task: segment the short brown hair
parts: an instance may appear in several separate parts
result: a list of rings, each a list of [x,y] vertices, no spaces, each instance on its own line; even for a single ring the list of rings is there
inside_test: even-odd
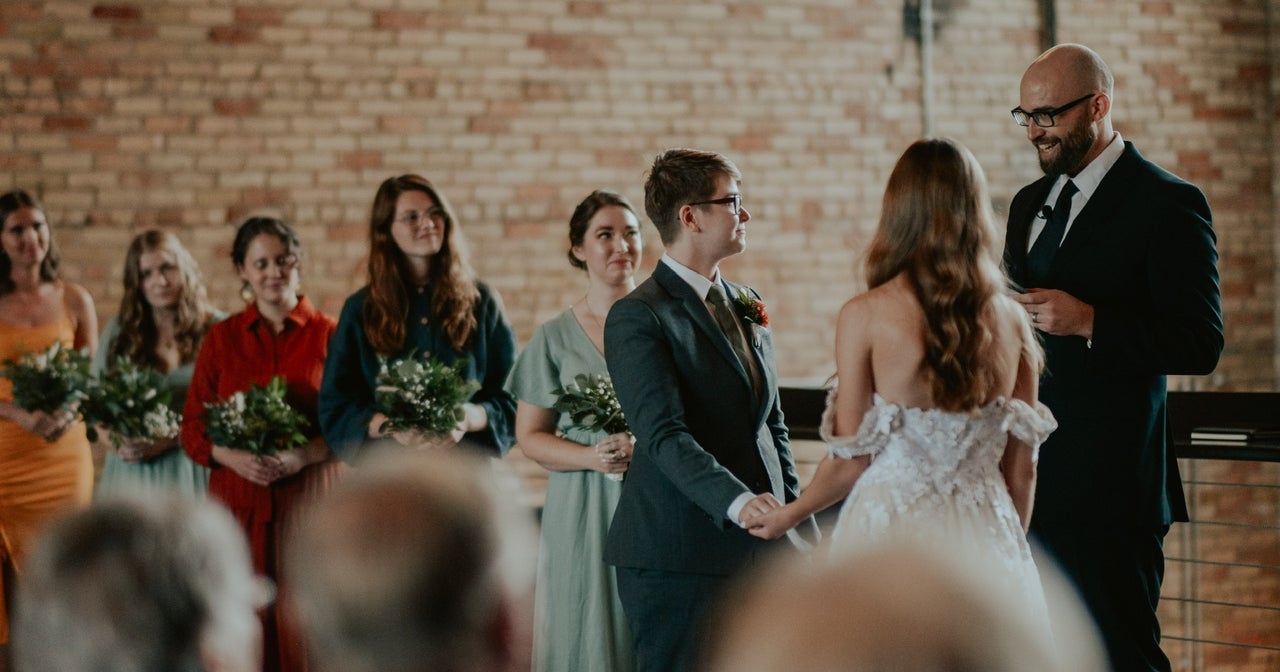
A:
[[[741,173],[731,161],[719,153],[682,148],[664,150],[656,156],[645,182],[645,212],[657,229],[664,245],[670,245],[680,229],[678,214],[683,205],[712,198],[716,180],[723,175],[741,182]]]

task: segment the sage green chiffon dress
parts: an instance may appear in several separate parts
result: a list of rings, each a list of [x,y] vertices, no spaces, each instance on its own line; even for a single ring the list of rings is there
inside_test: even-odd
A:
[[[630,672],[635,668],[631,637],[617,593],[615,570],[603,562],[603,544],[623,485],[595,471],[558,471],[550,473],[543,514],[537,578],[533,669],[537,672]],[[517,400],[543,408],[552,408],[557,397],[551,392],[583,373],[607,375],[606,361],[585,333],[570,309],[542,325],[519,356],[506,385]],[[556,425],[566,439],[589,446],[604,438],[603,432],[586,432],[573,428],[567,415],[561,414]]]

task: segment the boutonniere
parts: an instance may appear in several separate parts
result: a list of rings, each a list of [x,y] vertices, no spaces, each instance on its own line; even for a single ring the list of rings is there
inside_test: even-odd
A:
[[[769,317],[764,302],[758,299],[745,288],[740,287],[735,298],[735,302],[743,318],[748,321],[764,327],[769,327]]]

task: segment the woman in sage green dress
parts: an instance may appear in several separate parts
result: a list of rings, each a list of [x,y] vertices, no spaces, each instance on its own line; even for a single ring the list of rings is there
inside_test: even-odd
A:
[[[519,356],[506,386],[517,399],[516,443],[526,455],[550,471],[543,514],[536,596],[533,670],[538,671],[630,672],[634,667],[632,639],[617,593],[614,569],[602,561],[604,540],[620,493],[622,477],[632,456],[632,438],[626,433],[607,435],[574,427],[571,418],[552,409],[557,397],[552,391],[574,381],[578,374],[608,375],[603,352],[603,326],[611,305],[635,288],[634,275],[643,253],[637,217],[631,205],[617,193],[598,189],[578,205],[570,221],[570,264],[587,272],[587,293],[567,310],[542,325]]]
[[[118,360],[127,357],[140,366],[151,367],[163,374],[172,396],[169,407],[181,414],[197,354],[207,328],[225,315],[211,308],[196,262],[173,234],[152,229],[135,237],[128,248],[124,270],[124,293],[118,315],[105,326],[92,367],[94,374],[107,373]],[[209,471],[191,461],[180,447],[177,436],[159,441],[124,439],[117,448],[108,448],[95,497],[142,488],[170,490],[203,496],[207,492]],[[104,442],[111,446],[109,431],[102,432]]]

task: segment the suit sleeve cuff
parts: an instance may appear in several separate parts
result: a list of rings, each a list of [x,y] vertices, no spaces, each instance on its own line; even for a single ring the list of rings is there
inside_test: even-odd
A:
[[[739,520],[739,516],[742,510],[745,506],[755,495],[750,492],[744,492],[733,500],[728,509],[728,518],[735,524],[745,529],[745,525]]]

